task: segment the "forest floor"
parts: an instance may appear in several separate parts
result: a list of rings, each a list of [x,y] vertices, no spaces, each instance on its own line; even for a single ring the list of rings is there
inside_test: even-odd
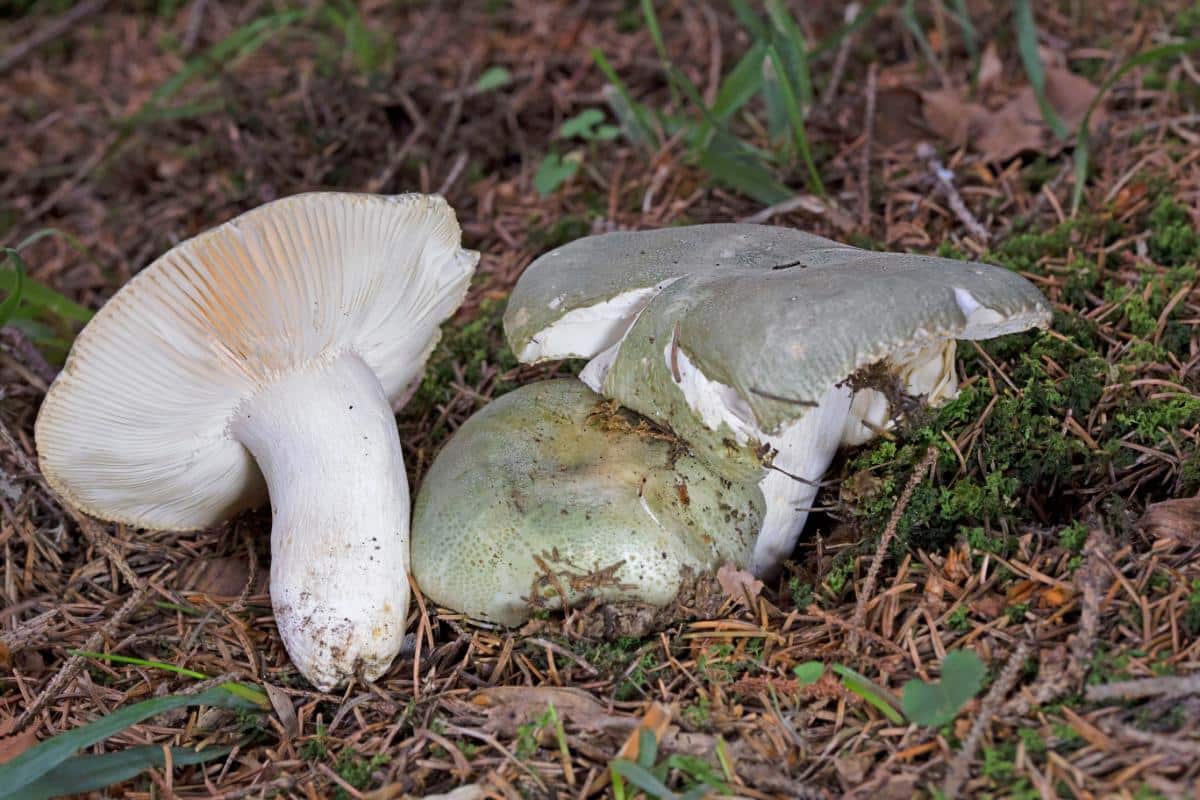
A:
[[[466,245],[483,253],[477,276],[398,424],[414,490],[446,437],[494,396],[577,365],[517,366],[499,322],[511,285],[536,255],[583,234],[746,218],[803,229],[868,248],[952,255],[1002,264],[1033,280],[1055,307],[1052,329],[959,348],[960,397],[944,408],[900,422],[895,436],[840,457],[785,575],[749,596],[728,597],[715,617],[681,620],[652,637],[596,641],[578,635],[578,611],[539,618],[519,631],[480,625],[417,599],[407,625],[416,639],[379,682],[322,694],[301,679],[282,650],[266,592],[269,518],[260,511],[205,532],[150,532],[88,521],[60,503],[37,475],[33,425],[40,402],[83,315],[71,302],[30,289],[0,338],[0,597],[0,761],[142,700],[194,690],[205,676],[269,692],[267,709],[173,709],[88,747],[89,754],[134,750],[155,767],[107,791],[121,797],[403,797],[477,784],[497,797],[675,796],[708,792],[757,797],[1199,797],[1200,757],[1200,56],[1200,6],[1174,2],[1037,3],[1035,31],[1016,4],[871,2],[848,31],[840,3],[805,3],[798,14],[740,14],[738,3],[661,2],[653,25],[636,1],[310,4],[171,1],[7,4],[0,12],[0,245],[19,249],[30,279],[91,310],[170,246],[260,203],[306,189],[442,192],[458,212]],[[912,712],[913,679],[934,687],[949,708],[940,721]],[[986,667],[981,686],[946,660],[963,649]],[[1039,75],[1063,136],[1046,124],[1029,77]],[[1073,136],[1100,86],[1085,155]],[[1119,73],[1129,58],[1158,47],[1159,56]],[[636,105],[606,86],[608,64]],[[202,742],[216,758],[186,766]]]

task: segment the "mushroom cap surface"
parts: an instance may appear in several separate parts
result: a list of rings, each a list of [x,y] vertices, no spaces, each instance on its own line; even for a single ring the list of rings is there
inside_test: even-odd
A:
[[[724,561],[746,564],[757,534],[764,504],[756,485],[732,482],[718,476],[684,446],[626,411],[619,411],[575,379],[557,379],[524,386],[490,403],[469,419],[441,450],[424,479],[415,503],[411,542],[412,573],[425,594],[438,603],[475,617],[514,626],[527,618],[538,601],[558,608],[555,584],[563,587],[573,605],[586,598],[665,605],[679,590],[684,566],[696,572],[711,570]],[[548,581],[539,559],[556,577]]]
[[[41,467],[50,484],[73,504],[98,517],[148,528],[193,529],[211,525],[266,498],[265,481],[248,450],[229,435],[229,424],[241,404],[280,377],[351,351],[374,371],[388,397],[395,400],[418,381],[427,357],[439,336],[439,324],[459,305],[479,254],[460,249],[460,229],[450,206],[439,196],[308,193],[268,203],[172,248],[118,291],[79,335],[38,416],[36,432]]]
[[[752,449],[728,445],[755,444],[746,431],[775,434],[818,404],[828,391],[864,367],[950,339],[988,338],[1048,324],[1052,312],[1039,291],[1022,277],[1001,267],[929,256],[868,251],[795,230],[764,225],[714,224],[636,232],[618,232],[582,238],[542,255],[523,273],[510,298],[504,324],[513,350],[526,360],[571,356],[597,358],[581,377],[608,397],[667,426],[689,443],[717,458],[728,454],[751,470]],[[704,411],[681,388],[681,362],[700,374],[713,406]],[[590,339],[582,333],[588,317],[601,307],[625,312],[619,323],[607,318]]]

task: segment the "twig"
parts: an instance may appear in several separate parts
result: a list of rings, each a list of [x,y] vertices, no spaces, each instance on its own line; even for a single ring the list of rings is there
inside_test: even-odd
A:
[[[585,659],[569,650],[548,640],[538,637],[531,637],[525,640],[528,643],[543,647],[565,658],[574,662],[582,668],[592,676],[598,675],[599,671]]]
[[[984,242],[989,241],[990,235],[968,209],[953,182],[953,172],[942,164],[933,146],[924,141],[917,145],[917,156],[927,162],[931,173],[958,219],[974,236]]]
[[[860,175],[860,225],[865,232],[870,226],[870,212],[871,192],[870,187],[871,159],[877,98],[877,63],[873,60],[869,67],[867,79],[864,130]]]
[[[84,657],[72,655],[31,704],[22,711],[13,726],[14,731],[20,730],[32,721],[45,705],[56,696],[76,675],[86,661]],[[98,651],[103,645],[105,639],[111,637],[119,626],[143,604],[150,594],[151,588],[148,583],[136,591],[87,641],[81,649],[91,652]]]
[[[740,222],[752,224],[762,224],[776,216],[798,210],[803,210],[815,215],[828,218],[832,224],[844,231],[852,230],[855,224],[851,217],[831,200],[824,200],[816,195],[802,194],[772,205],[752,215],[742,218]]]
[[[852,629],[849,647],[853,652],[859,647],[858,630],[865,628],[866,607],[873,593],[889,544],[896,534],[899,523],[918,485],[923,482],[925,475],[933,464],[938,454],[937,448],[931,447],[914,469],[894,508],[877,546],[875,554],[862,590],[859,594],[851,623]]]
[[[1085,697],[1088,701],[1095,702],[1114,700],[1143,699],[1153,697],[1171,698],[1195,694],[1200,694],[1200,673],[1193,673],[1189,675],[1139,679],[1087,686],[1085,690]]]
[[[1047,192],[1054,193],[1066,177],[1074,171],[1071,157],[1066,157],[1063,165],[1053,179],[1043,186],[1043,191],[1037,193],[1032,206],[1023,214],[1012,216],[1004,226],[993,238],[997,242],[1006,239],[1016,228],[1037,216],[1048,204]]]
[[[956,797],[967,776],[969,763],[974,757],[984,733],[990,722],[1017,681],[1021,668],[1029,654],[1029,644],[1022,640],[1010,656],[1003,669],[982,702],[980,709],[960,750],[953,759],[943,785],[943,795],[947,797]]]
[[[1094,650],[1099,628],[1101,601],[1111,581],[1111,576],[1104,566],[1109,546],[1108,537],[1099,525],[1094,525],[1083,548],[1084,562],[1074,578],[1082,594],[1079,628],[1071,644],[1071,661],[1067,671],[1073,679],[1082,681]]]
[[[843,37],[835,57],[830,76],[822,102],[827,106],[831,105],[836,96],[839,84],[843,75],[849,52],[855,38],[853,33]],[[848,25],[854,21],[861,9],[859,3],[851,2],[845,8],[843,18],[844,22]],[[874,69],[874,61],[871,68]]]
[[[43,45],[57,38],[83,19],[99,11],[107,4],[107,0],[87,0],[72,8],[39,30],[15,44],[2,54],[0,54],[0,73],[4,72],[20,61],[26,56]]]

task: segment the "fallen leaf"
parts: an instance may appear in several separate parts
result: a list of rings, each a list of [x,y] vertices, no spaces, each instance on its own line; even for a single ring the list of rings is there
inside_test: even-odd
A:
[[[300,727],[291,698],[280,688],[267,683],[262,683],[272,706],[282,725],[287,739],[296,738],[300,733]]]
[[[922,124],[922,99],[919,93],[904,87],[879,89],[877,96],[875,122],[875,138],[878,145],[886,148],[927,138],[928,132]]]
[[[487,728],[503,735],[514,735],[518,727],[533,722],[542,716],[552,703],[559,717],[585,729],[594,730],[616,727],[626,729],[635,723],[632,718],[610,715],[605,706],[585,691],[571,688],[547,687],[498,686],[482,689],[473,695],[470,703],[488,710]]]
[[[847,789],[859,786],[866,776],[867,771],[873,763],[873,758],[864,754],[859,754],[833,758],[835,769],[841,782]]]
[[[8,669],[11,665],[12,654],[10,649],[4,642],[0,641],[0,669]]]
[[[1006,607],[1006,602],[1004,598],[997,594],[989,594],[969,603],[969,606],[972,612],[985,619],[991,619],[999,617]]]
[[[922,110],[924,118],[930,128],[949,144],[956,148],[965,146],[974,127],[980,125],[989,113],[982,105],[964,100],[959,90],[951,89],[939,89],[922,93]]]
[[[717,581],[728,598],[751,609],[764,587],[763,582],[755,578],[751,573],[740,569],[730,562],[726,562],[718,570],[716,574]]]
[[[979,89],[983,91],[991,88],[997,83],[1003,72],[1003,65],[998,54],[998,50],[994,42],[989,42],[981,56],[977,82]]]
[[[0,739],[0,764],[7,763],[30,748],[38,743],[35,727],[27,727],[19,733],[9,736]]]
[[[1044,121],[1032,87],[1025,86],[999,108],[992,110],[966,99],[960,90],[941,89],[921,92],[923,116],[930,128],[951,145],[958,146],[968,145],[983,156],[985,161],[1006,161],[1024,152],[1035,152],[1051,155],[1057,154],[1067,142],[1056,139]],[[1088,80],[1059,67],[1048,67],[1045,71],[1045,89],[1047,101],[1069,131],[1077,130],[1098,90]],[[1093,130],[1102,122],[1103,110],[1098,108],[1089,121]]]
[[[198,562],[192,568],[185,570],[180,579],[180,590],[209,595],[215,598],[236,598],[241,595],[249,578],[249,565],[245,560],[233,557],[219,557]]]
[[[1136,528],[1150,539],[1170,539],[1193,544],[1200,541],[1200,495],[1195,497],[1169,500],[1151,504],[1137,523]]]

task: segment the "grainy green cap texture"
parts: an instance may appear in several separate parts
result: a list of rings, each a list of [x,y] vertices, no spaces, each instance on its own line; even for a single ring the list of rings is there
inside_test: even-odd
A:
[[[725,561],[747,563],[761,522],[764,501],[756,485],[732,482],[716,475],[680,443],[626,411],[618,411],[576,379],[561,379],[527,385],[490,403],[466,422],[440,452],[424,480],[415,505],[411,545],[412,571],[423,592],[437,603],[479,618],[513,626],[526,620],[535,606],[559,607],[558,586],[573,604],[590,597],[664,605],[676,595],[685,567],[695,572],[711,571]]]

